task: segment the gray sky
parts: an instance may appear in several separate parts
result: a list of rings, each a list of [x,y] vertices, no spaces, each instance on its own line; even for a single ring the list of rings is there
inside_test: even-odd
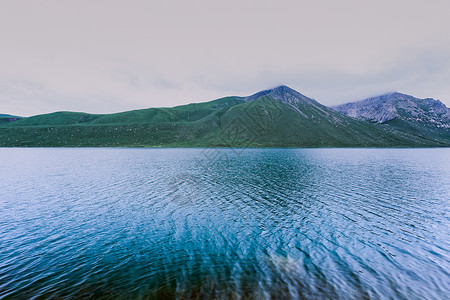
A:
[[[54,0],[0,0],[0,112],[25,116],[62,110],[108,113],[141,108],[167,106],[206,101],[228,95],[246,95],[281,84],[285,84],[326,105],[338,104],[397,90],[418,97],[432,97],[450,105],[450,0],[396,0],[256,1],[203,1],[78,0],[74,1]]]

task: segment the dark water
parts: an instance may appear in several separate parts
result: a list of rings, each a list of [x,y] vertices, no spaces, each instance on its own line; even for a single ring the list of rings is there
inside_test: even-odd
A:
[[[0,299],[56,298],[145,299],[161,298],[234,299],[447,299],[450,293],[450,149],[248,149],[244,150],[192,149],[0,149]]]

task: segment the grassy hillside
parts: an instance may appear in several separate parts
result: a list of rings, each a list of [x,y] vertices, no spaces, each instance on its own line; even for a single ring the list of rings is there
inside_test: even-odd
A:
[[[224,114],[220,120],[220,132],[213,141],[218,145],[227,146],[227,144],[236,145],[247,145],[253,147],[358,147],[393,147],[439,145],[440,144],[425,138],[421,138],[405,133],[401,133],[382,125],[376,125],[347,117],[318,103],[313,104],[300,102],[291,105],[278,101],[267,95],[246,103],[234,106]]]
[[[154,108],[111,114],[98,115],[73,112],[63,112],[41,115],[6,123],[0,123],[0,146],[5,147],[409,147],[450,146],[447,142],[423,135],[397,130],[384,124],[373,124],[348,117],[286,87],[280,87],[275,89],[261,92],[247,98],[237,97],[228,97],[204,103],[191,104],[170,108]]]
[[[183,146],[200,147],[208,144],[209,138],[217,130],[220,116],[231,107],[244,102],[243,98],[235,97],[227,97],[204,103],[191,104],[170,108],[154,108],[130,111],[120,113],[103,115],[96,115],[84,113],[66,112],[59,112],[35,116],[17,121],[9,124],[0,124],[0,146],[7,147],[112,147],[160,147],[164,146],[179,147]]]

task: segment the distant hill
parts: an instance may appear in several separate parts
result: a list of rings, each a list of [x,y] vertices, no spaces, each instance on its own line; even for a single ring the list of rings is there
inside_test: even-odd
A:
[[[419,137],[426,137],[444,143],[450,143],[450,109],[445,106],[442,102],[430,98],[424,99],[419,99],[412,96],[395,92],[359,101],[332,107],[336,110],[348,116],[358,119],[379,124],[383,124],[399,131],[415,135]]]
[[[0,114],[0,118],[5,118],[9,117],[14,118],[22,118],[20,117],[7,114]]]
[[[450,146],[450,140],[441,137],[429,136],[426,129],[420,134],[382,122],[375,122],[367,118],[359,118],[355,115],[349,116],[319,103],[286,86],[281,86],[263,91],[247,97],[227,97],[208,102],[191,104],[169,108],[152,108],[112,114],[92,114],[76,112],[62,112],[40,115],[0,124],[0,146],[7,147],[187,147],[417,147]]]
[[[8,114],[0,114],[0,123],[14,122],[15,121],[22,119],[22,117],[10,115]]]

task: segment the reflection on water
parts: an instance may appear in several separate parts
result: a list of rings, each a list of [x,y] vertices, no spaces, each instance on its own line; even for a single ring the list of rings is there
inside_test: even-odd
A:
[[[89,298],[110,299],[123,298],[150,299],[155,298],[292,299],[370,299],[445,299],[450,289],[449,221],[450,169],[450,149],[249,149],[239,152],[224,149],[212,159],[199,149],[0,149],[0,298]]]

